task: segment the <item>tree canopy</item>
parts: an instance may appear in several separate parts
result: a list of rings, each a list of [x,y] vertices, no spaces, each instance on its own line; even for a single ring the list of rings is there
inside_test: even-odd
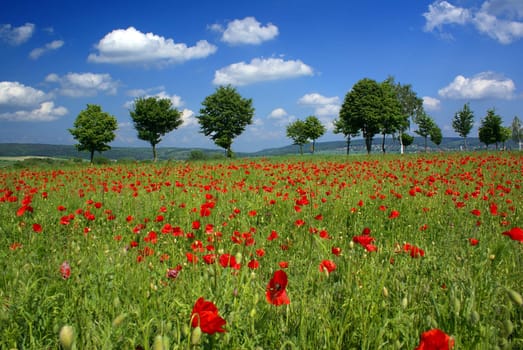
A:
[[[502,118],[495,113],[494,109],[489,109],[486,116],[481,120],[481,124],[478,130],[478,135],[481,142],[485,143],[487,149],[490,144],[495,144],[498,149],[498,143],[502,141],[503,136],[502,131]]]
[[[146,98],[142,97],[135,100],[133,108],[130,112],[131,117],[138,134],[138,138],[151,144],[153,152],[153,160],[157,161],[156,145],[161,142],[161,137],[170,132],[178,128],[183,122],[181,114],[177,109],[173,108],[171,100],[166,98],[152,97]]]
[[[88,104],[86,109],[82,110],[77,117],[74,123],[74,127],[68,130],[79,143],[74,146],[80,151],[90,151],[90,162],[93,163],[94,153],[95,151],[102,152],[110,149],[111,147],[107,144],[114,140],[115,136],[115,132],[118,128],[117,119],[108,113],[102,111],[100,105]]]
[[[210,136],[214,143],[218,146],[225,149],[227,157],[232,157],[232,150],[231,148],[234,138],[242,134],[246,127],[251,124],[254,113],[254,109],[252,106],[252,99],[245,99],[230,85],[218,87],[214,93],[206,97],[202,103],[203,108],[200,109],[200,115],[196,117],[200,125],[200,132],[206,136]]]
[[[287,125],[286,131],[286,135],[293,140],[293,144],[300,146],[300,154],[303,154],[303,145],[309,142],[309,138],[307,132],[307,126],[305,122],[301,120],[297,120]]]
[[[441,130],[436,124],[432,118],[425,113],[421,113],[416,119],[416,124],[418,125],[418,129],[413,131],[425,139],[424,147],[427,152],[427,140],[430,136],[431,141],[438,145],[442,142],[442,135]]]
[[[315,144],[316,140],[325,134],[326,130],[326,128],[320,121],[316,116],[308,116],[305,120],[305,129],[306,135],[308,139],[312,140],[312,153],[314,153],[315,149]]]
[[[456,113],[454,117],[452,122],[452,126],[455,132],[459,135],[464,138],[464,145],[465,151],[467,148],[467,143],[466,139],[472,128],[474,123],[474,114],[470,108],[469,103],[466,103],[462,109]]]

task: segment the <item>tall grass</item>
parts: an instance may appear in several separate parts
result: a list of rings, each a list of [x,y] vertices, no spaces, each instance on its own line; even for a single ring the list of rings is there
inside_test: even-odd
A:
[[[522,225],[522,190],[523,156],[519,153],[488,153],[432,154],[412,156],[335,157],[329,156],[147,164],[133,163],[91,166],[81,164],[58,168],[0,169],[0,301],[0,349],[37,349],[58,348],[60,328],[71,325],[76,349],[220,348],[225,349],[415,349],[423,332],[437,327],[453,337],[457,349],[523,348],[523,308],[517,301],[523,291],[523,245],[501,233]],[[191,311],[196,300],[201,296],[213,302],[226,322],[226,333],[203,334],[199,345],[191,345]],[[284,269],[288,276],[289,305],[275,306],[266,301],[266,286],[274,271]],[[369,251],[352,239],[368,230],[378,251]],[[237,269],[219,265],[219,256],[230,253],[242,265]],[[319,264],[326,259],[337,265],[331,273],[320,271]],[[423,250],[424,255],[412,255],[404,249],[406,242]],[[65,260],[71,267],[71,276],[63,279],[59,268]],[[176,279],[167,277],[169,268],[182,267]],[[205,254],[216,254],[216,262],[208,265],[203,259]],[[25,200],[32,209],[17,215]],[[251,259],[260,262],[257,270],[247,267]],[[188,252],[199,259],[195,262],[188,261]],[[279,237],[268,241],[273,230]],[[333,254],[333,247],[342,250],[339,255]],[[472,246],[471,238],[480,241]]]

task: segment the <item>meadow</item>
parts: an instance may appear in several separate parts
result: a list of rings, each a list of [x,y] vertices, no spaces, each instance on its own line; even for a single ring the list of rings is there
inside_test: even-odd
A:
[[[0,349],[476,349],[523,349],[523,154],[514,151],[404,155],[280,157],[182,162],[142,162],[93,166],[75,163],[26,168],[5,166],[0,173]]]

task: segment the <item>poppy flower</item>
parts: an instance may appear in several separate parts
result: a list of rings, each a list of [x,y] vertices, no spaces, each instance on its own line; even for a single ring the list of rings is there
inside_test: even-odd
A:
[[[399,217],[400,214],[399,211],[396,210],[392,210],[389,215],[389,219],[393,219]]]
[[[470,245],[475,246],[479,243],[479,240],[474,238],[469,238],[469,241]]]
[[[266,298],[269,303],[277,306],[285,304],[290,304],[290,301],[288,297],[286,292],[286,288],[288,281],[287,274],[282,270],[277,270],[273,275],[267,286],[266,291]]]
[[[66,261],[65,261],[61,264],[60,268],[60,272],[62,276],[63,279],[67,279],[70,277],[71,273],[71,268],[68,262]]]
[[[454,339],[441,330],[439,329],[432,329],[422,333],[419,345],[414,350],[449,350],[453,348],[454,344]]]
[[[513,240],[517,240],[518,241],[523,242],[523,229],[519,227],[514,227],[507,231],[506,231],[501,234],[508,236]]]
[[[223,333],[226,330],[222,327],[226,324],[226,320],[219,316],[218,309],[214,303],[210,301],[206,301],[203,297],[200,297],[194,305],[191,316],[191,324],[193,328],[200,327],[201,331],[208,334],[213,334],[217,332]]]
[[[42,226],[40,224],[36,223],[34,223],[32,227],[33,227],[33,231],[39,233],[43,232],[42,231]]]
[[[319,266],[319,267],[320,272],[325,272],[329,273],[333,272],[336,268],[337,267],[335,263],[331,260],[322,260]]]

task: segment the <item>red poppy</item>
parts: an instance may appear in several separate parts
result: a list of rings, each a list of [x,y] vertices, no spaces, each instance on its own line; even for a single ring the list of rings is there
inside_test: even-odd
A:
[[[341,248],[339,247],[332,247],[331,251],[332,253],[333,254],[337,256],[339,256],[341,253]]]
[[[506,231],[501,234],[508,236],[513,240],[517,240],[518,241],[523,242],[523,229],[519,227],[514,227],[507,231]]]
[[[209,301],[205,301],[203,297],[200,297],[196,302],[193,308],[191,316],[191,324],[193,328],[200,327],[201,331],[208,334],[213,334],[217,332],[225,333],[225,329],[223,327],[226,323],[225,319],[219,316],[217,307],[213,302]]]
[[[473,238],[469,238],[469,241],[470,245],[474,246],[478,245],[479,241],[478,239]]]
[[[439,329],[432,329],[422,333],[419,345],[414,350],[449,350],[453,348],[454,344],[454,339],[441,330]]]
[[[222,254],[219,258],[220,265],[225,268],[228,267],[230,267],[234,269],[240,269],[240,264],[237,263],[235,256],[228,254]]]
[[[279,262],[280,269],[281,268],[288,268],[289,264],[289,263],[285,261],[283,261]]]
[[[477,209],[473,209],[471,212],[472,215],[480,217],[479,216],[481,215],[481,211]]]
[[[71,268],[68,262],[66,261],[65,261],[61,264],[60,268],[60,272],[62,276],[63,279],[67,279],[70,277],[71,273]]]
[[[335,263],[331,260],[322,260],[319,266],[319,267],[320,272],[325,272],[329,273],[333,272],[336,268],[337,267]]]
[[[271,241],[279,237],[278,236],[278,235],[276,231],[274,230],[272,230],[270,234],[267,238],[267,240]]]
[[[253,258],[250,262],[249,260],[248,267],[251,269],[255,269],[259,268],[259,264],[260,265],[258,261],[254,259]]]
[[[39,233],[43,232],[42,231],[42,226],[40,224],[36,223],[34,223],[33,226],[33,231]]]
[[[269,303],[277,306],[285,304],[290,304],[290,301],[288,297],[286,292],[286,288],[288,281],[287,274],[282,270],[277,270],[273,275],[267,286],[266,291],[266,298]]]
[[[400,214],[399,211],[396,210],[392,210],[389,215],[389,219],[393,219],[399,217]]]

